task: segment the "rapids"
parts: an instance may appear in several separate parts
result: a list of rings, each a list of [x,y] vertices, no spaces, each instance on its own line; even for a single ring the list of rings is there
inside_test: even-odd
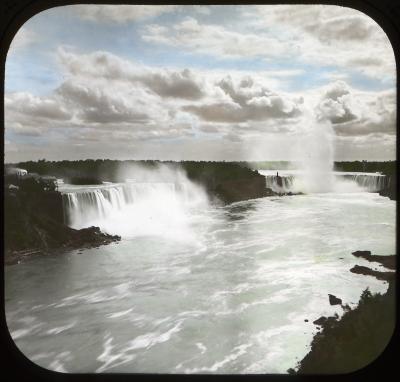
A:
[[[5,307],[8,328],[19,349],[31,360],[42,367],[63,372],[223,373],[284,373],[306,354],[316,329],[312,321],[323,315],[343,314],[342,307],[329,305],[328,293],[335,295],[354,308],[363,290],[368,287],[373,292],[386,292],[387,284],[372,277],[354,274],[348,270],[356,264],[385,269],[351,255],[354,250],[371,250],[374,255],[395,254],[395,202],[368,190],[357,174],[348,174],[351,192],[338,191],[256,199],[225,206],[212,206],[203,191],[190,183],[183,185],[165,180],[157,184],[143,181],[89,187],[62,185],[68,223],[76,227],[99,225],[103,231],[122,234],[121,242],[97,248],[70,251],[62,255],[57,253],[5,268]],[[371,175],[371,183],[380,181],[380,177]]]

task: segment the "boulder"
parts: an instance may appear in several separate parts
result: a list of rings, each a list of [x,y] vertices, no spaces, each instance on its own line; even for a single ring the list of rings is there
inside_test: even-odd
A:
[[[340,305],[342,304],[342,300],[341,299],[336,297],[336,296],[329,294],[328,293],[330,305]]]

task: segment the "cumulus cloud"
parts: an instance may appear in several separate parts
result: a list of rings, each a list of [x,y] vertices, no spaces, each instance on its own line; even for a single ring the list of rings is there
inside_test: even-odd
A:
[[[34,118],[57,120],[68,120],[72,117],[67,109],[61,105],[53,98],[39,97],[26,92],[15,93],[7,94],[5,98],[5,107],[8,112],[21,113],[28,114]]]
[[[84,84],[70,80],[61,85],[55,92],[62,97],[66,104],[70,105],[77,110],[76,116],[84,122],[105,123],[117,123],[144,122],[149,119],[148,115],[142,110],[140,102],[133,103],[132,99],[109,91],[104,87],[100,87],[96,85]]]
[[[390,143],[395,133],[396,105],[395,91],[371,92],[356,90],[343,80],[332,82],[326,86],[299,93],[288,93],[273,89],[267,72],[239,72],[231,71],[229,76],[223,72],[181,68],[169,69],[148,66],[105,52],[81,54],[63,49],[58,52],[63,69],[63,82],[48,96],[37,96],[24,92],[6,94],[5,103],[6,131],[20,137],[29,137],[32,141],[50,139],[52,148],[68,143],[75,150],[86,150],[88,156],[112,155],[142,158],[152,155],[164,159],[237,159],[246,160],[256,145],[260,156],[270,153],[280,155],[276,147],[285,147],[285,155],[290,155],[290,148],[301,131],[302,123],[307,123],[302,112],[304,106],[314,105],[317,114],[330,120],[342,146],[350,147],[352,141],[365,142],[364,137],[373,137]],[[102,154],[99,150],[99,146],[107,146]],[[58,156],[55,148],[52,155]]]
[[[319,118],[325,118],[331,121],[336,134],[340,136],[364,136],[377,133],[392,135],[396,134],[396,96],[394,91],[372,92],[364,92],[353,89],[343,81],[337,81],[330,84],[323,90],[316,108],[316,113]]]
[[[275,93],[266,88],[255,83],[252,77],[248,76],[235,83],[229,75],[216,84],[229,98],[227,101],[210,103],[201,105],[190,105],[184,106],[184,110],[195,114],[205,121],[214,122],[219,122],[234,123],[250,121],[259,121],[269,119],[291,118],[299,116],[301,112],[295,100],[289,98]]]
[[[334,124],[345,123],[353,120],[357,118],[357,105],[353,101],[348,85],[343,81],[337,81],[330,85],[326,91],[320,103],[319,103],[317,111],[320,117],[329,119]]]
[[[5,116],[5,127],[7,131],[11,131],[15,134],[20,136],[35,137],[39,137],[49,130],[49,128],[55,128],[71,122],[72,114],[70,110],[59,100],[55,97],[38,97],[26,92],[7,93],[4,98]]]
[[[201,99],[204,95],[201,87],[201,83],[189,69],[185,69],[179,72],[172,72],[164,71],[160,73],[151,73],[145,74],[140,78],[137,79],[149,87],[149,88],[162,97],[168,97],[192,100]]]
[[[188,69],[178,70],[177,71],[165,69],[154,69],[126,60],[124,60],[108,52],[96,52],[89,54],[78,55],[61,48],[59,51],[59,59],[61,64],[66,68],[68,73],[76,77],[93,78],[102,78],[107,80],[129,82],[133,84],[141,84],[146,86],[152,91],[162,97],[180,98],[192,100],[201,98],[203,96],[201,79],[195,76],[193,72]]]

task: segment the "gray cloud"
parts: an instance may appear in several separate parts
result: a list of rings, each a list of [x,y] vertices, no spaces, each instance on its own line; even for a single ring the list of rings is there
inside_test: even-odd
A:
[[[161,14],[171,12],[177,10],[177,5],[109,5],[87,4],[79,4],[70,8],[72,12],[73,12],[81,18],[87,20],[98,23],[100,22],[117,23],[126,23],[130,21],[135,21],[152,18],[161,15]]]
[[[54,99],[45,97],[40,97],[34,96],[29,93],[12,93],[5,96],[5,106],[8,112],[13,112],[22,115],[27,115],[31,118],[36,119],[46,119],[60,121],[68,121],[71,117],[71,113],[62,105]]]
[[[162,97],[168,97],[195,100],[202,98],[204,94],[201,88],[201,84],[197,80],[190,70],[185,69],[180,72],[167,72],[144,74],[141,78],[137,77],[136,79],[146,85],[157,94]]]
[[[21,148],[26,141],[34,142],[46,152],[50,152],[43,142],[48,142],[50,147],[58,141],[72,146],[71,155],[78,155],[79,150],[86,152],[86,156],[111,155],[143,156],[156,155],[160,158],[234,159],[246,157],[257,143],[260,158],[268,152],[275,153],[276,147],[288,147],[307,119],[301,112],[302,108],[317,104],[319,114],[330,120],[339,139],[347,139],[346,145],[361,138],[371,136],[390,142],[395,133],[396,95],[394,91],[378,92],[364,92],[356,91],[343,81],[337,81],[326,87],[298,94],[288,94],[271,90],[271,81],[264,73],[250,73],[232,72],[230,77],[220,72],[191,70],[167,70],[140,65],[120,58],[107,52],[97,52],[88,55],[66,54],[63,58],[65,81],[49,96],[39,97],[26,93],[12,93],[5,96],[6,130],[13,133],[9,138],[8,153],[15,152],[15,147]],[[103,154],[98,146],[107,146]],[[151,151],[158,146],[159,152]],[[239,154],[238,147],[244,147]]]
[[[70,81],[66,81],[55,92],[62,97],[66,103],[76,107],[77,115],[85,122],[105,123],[140,122],[144,122],[149,119],[148,115],[142,111],[136,110],[129,105],[123,98],[117,95],[113,96],[105,92],[104,89],[94,88]]]
[[[119,81],[130,82],[134,85],[142,84],[161,97],[170,98],[178,98],[192,100],[196,100],[204,97],[201,80],[189,69],[177,70],[170,70],[145,67],[142,65],[136,65],[130,61],[124,60],[108,52],[96,52],[85,55],[79,55],[60,49],[58,54],[60,61],[67,71],[75,76],[79,76],[97,78],[101,78],[113,81]]]
[[[317,106],[317,113],[320,118],[327,118],[332,122],[335,133],[339,136],[363,136],[380,133],[388,135],[392,135],[396,134],[396,99],[394,90],[375,94],[371,93],[357,93],[352,89],[343,81],[336,81],[328,87]]]
[[[322,99],[317,108],[317,113],[318,111],[320,117],[326,118],[330,120],[333,124],[339,124],[348,122],[358,118],[357,114],[353,111],[351,107],[352,99],[348,85],[343,81],[336,81],[335,83],[331,84],[330,88],[326,91]]]
[[[185,105],[182,110],[195,114],[203,120],[211,122],[217,122],[236,123],[250,121],[260,121],[270,119],[277,119],[298,117],[301,113],[299,108],[296,102],[286,97],[274,93],[262,86],[257,85],[251,77],[245,77],[237,84],[228,76],[216,84],[226,95],[230,97],[230,101],[218,102],[200,105]]]
[[[348,16],[336,17],[329,19],[322,23],[320,22],[314,22],[304,26],[304,29],[309,32],[314,34],[317,38],[324,42],[328,42],[333,40],[346,41],[364,41],[370,38],[373,34],[376,28],[371,21],[363,15],[350,15]]]

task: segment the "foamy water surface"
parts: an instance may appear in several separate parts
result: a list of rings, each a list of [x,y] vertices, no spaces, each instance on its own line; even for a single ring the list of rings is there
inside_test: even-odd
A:
[[[110,231],[116,226],[123,234],[123,241],[94,249],[75,250],[63,255],[55,254],[5,268],[7,325],[19,349],[34,362],[46,368],[63,372],[235,373],[284,373],[306,354],[316,328],[312,321],[323,315],[342,314],[342,307],[329,305],[328,293],[338,296],[347,304],[354,307],[364,289],[369,287],[372,292],[386,292],[387,284],[372,277],[353,274],[348,270],[356,264],[382,269],[380,265],[352,256],[354,250],[370,250],[377,255],[395,254],[395,202],[374,193],[352,192],[275,197],[246,201],[223,207],[196,205],[180,210],[174,219],[170,219],[165,206],[148,203],[129,212],[129,219],[116,213],[115,218],[96,221],[103,230]],[[135,214],[149,218],[141,230],[139,221],[135,220]],[[158,216],[153,233],[150,221]]]

